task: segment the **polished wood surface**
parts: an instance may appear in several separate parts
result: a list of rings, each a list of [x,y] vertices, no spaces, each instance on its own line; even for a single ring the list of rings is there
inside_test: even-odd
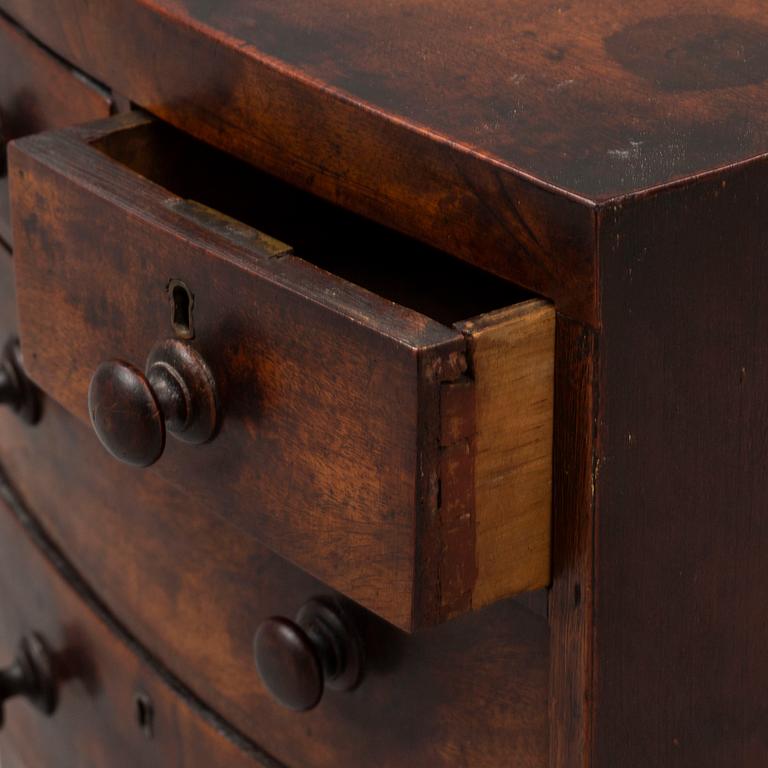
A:
[[[74,70],[51,53],[43,49],[14,24],[0,16],[0,125],[3,142],[46,129],[55,128],[108,116],[112,112],[113,103],[109,92]],[[6,173],[0,173],[0,238],[8,245],[11,241],[10,216]],[[5,146],[0,146],[0,153],[5,154]]]
[[[353,0],[329,0],[309,6],[302,0],[155,0],[146,5],[192,25],[198,33],[228,47],[241,46],[242,57],[278,62],[379,112],[479,154],[579,196],[599,201],[714,169],[768,151],[768,74],[768,27],[763,4],[754,0],[677,1],[653,0],[637,5],[614,0],[532,4],[523,0],[407,0],[394,6],[386,0],[372,0],[362,7]]]
[[[6,722],[0,738],[0,756],[26,768],[85,768],[175,765],[194,766],[273,766],[278,764],[252,745],[230,741],[222,732],[222,725],[210,712],[176,692],[152,662],[111,629],[108,617],[99,617],[67,579],[73,576],[60,564],[46,559],[30,538],[25,528],[34,527],[8,486],[6,477],[0,474],[0,545],[4,554],[0,561],[0,653],[4,659],[12,659],[22,635],[29,632],[39,633],[50,653],[57,698],[55,711],[48,716],[21,699],[6,702]],[[140,695],[146,703],[141,721],[137,700]]]
[[[361,685],[350,693],[328,690],[317,708],[299,716],[276,703],[260,681],[253,659],[253,636],[263,620],[276,615],[291,616],[310,598],[332,594],[328,588],[222,522],[215,512],[150,472],[136,484],[136,470],[111,460],[85,425],[48,400],[45,417],[37,429],[29,430],[9,414],[0,416],[3,439],[0,461],[62,550],[68,553],[81,573],[94,575],[93,588],[134,636],[191,689],[243,733],[288,764],[326,768],[342,765],[374,765],[390,768],[452,767],[459,758],[478,768],[499,768],[512,755],[523,768],[541,768],[547,764],[548,628],[545,618],[509,600],[432,629],[409,635],[350,605],[365,646],[366,668]]]
[[[553,458],[554,464],[552,559],[553,563],[552,585],[548,593],[548,614],[550,629],[549,765],[553,768],[588,768],[592,767],[594,644],[594,617],[595,583],[594,556],[596,474],[599,458],[595,429],[598,412],[599,395],[597,375],[599,337],[590,329],[559,317],[556,340],[555,421]]]
[[[591,204],[683,179],[758,155],[768,150],[765,27],[762,5],[754,0],[674,3],[664,0],[631,5],[616,0],[571,2],[568,6],[489,0],[357,4],[344,0],[319,3],[188,0],[153,0],[132,4],[109,0],[94,7],[75,0],[4,0],[0,5],[57,51],[160,116],[296,184],[506,276],[556,301],[562,313],[599,325],[594,219]]]
[[[479,768],[499,768],[512,753],[524,768],[547,766],[548,632],[546,616],[508,601],[434,629],[408,636],[369,614],[350,606],[365,647],[365,677],[352,693],[328,691],[315,711],[297,716],[275,703],[259,678],[253,659],[253,637],[261,622],[276,614],[292,616],[308,599],[331,594],[325,586],[229,526],[189,489],[175,488],[154,473],[142,473],[142,483],[136,483],[136,470],[111,460],[87,426],[47,399],[42,422],[31,430],[11,414],[0,414],[0,463],[60,549],[89,580],[99,599],[150,653],[239,730],[290,765],[335,768],[340,765],[380,765],[384,768],[453,767],[460,758]],[[13,263],[6,252],[0,260],[0,333],[16,333]],[[319,752],[317,734],[323,734],[323,749]]]
[[[132,369],[105,359],[139,360],[169,332],[168,279],[182,277],[194,295],[195,345],[189,353],[207,361],[221,404],[221,430],[211,443],[194,447],[169,445],[157,471],[195,492],[232,523],[404,630],[432,625],[519,592],[546,586],[550,573],[551,449],[554,361],[554,309],[544,301],[525,301],[454,327],[340,279],[285,251],[276,255],[261,244],[265,238],[237,221],[173,196],[90,146],[86,136],[123,156],[139,153],[144,167],[155,157],[173,174],[172,162],[149,142],[153,124],[139,116],[123,116],[82,131],[33,137],[16,143],[11,152],[18,291],[22,342],[32,379],[72,412],[86,420],[89,387],[97,431],[114,454],[138,464],[151,464],[163,449],[160,406]],[[464,295],[481,286],[468,274],[457,299],[438,281],[422,299],[402,279],[404,299],[419,306],[442,299],[441,315],[462,310]],[[461,434],[440,413],[449,382],[460,382],[465,396],[451,400]],[[489,438],[495,409],[508,407],[503,443]],[[488,541],[494,537],[514,546],[503,559]],[[179,437],[191,436],[195,425],[179,425]],[[465,376],[468,343],[475,367]],[[101,258],[105,241],[110,243],[110,261]],[[205,394],[214,386],[186,390]]]
[[[768,196],[768,162],[763,158],[686,187],[672,188],[640,201],[627,201],[601,216],[605,333],[601,339],[599,440],[602,444],[597,494],[596,595],[595,629],[596,659],[594,758],[597,765],[734,766],[757,768],[768,764],[768,619],[766,542],[768,538],[768,475],[765,471],[765,437],[768,432],[765,386],[768,375],[768,284],[766,200]]]
[[[145,0],[127,7],[104,1],[97,9],[74,0],[3,0],[2,7],[55,49],[132,96],[142,94],[144,106],[159,108],[194,132],[204,130],[212,137],[218,121],[219,140],[236,146],[264,141],[271,115],[284,117],[301,107],[292,101],[270,98],[267,86],[278,73],[295,79],[297,96],[324,88],[326,102],[353,104],[360,126],[367,126],[363,113],[374,113],[380,124],[398,122],[412,133],[427,134],[435,145],[453,143],[455,155],[470,154],[489,159],[501,172],[513,171],[596,202],[664,184],[754,156],[768,150],[765,116],[768,105],[766,26],[763,5],[755,0],[687,0],[682,3],[658,0],[633,5],[614,0],[530,4],[519,0],[406,0],[394,6],[384,0],[372,0],[363,7],[352,0],[324,0],[309,6],[301,0]],[[153,44],[177,55],[176,66],[159,69],[141,56]],[[193,102],[172,98],[197,80]],[[213,57],[188,55],[192,41]],[[124,45],[110,54],[107,47],[120,35]],[[116,24],[130,12],[138,16],[132,24]],[[223,90],[214,94],[213,82],[221,83]],[[267,74],[261,87],[255,75]]]
[[[299,187],[501,275],[556,302],[560,311],[591,323],[599,322],[595,285],[594,218],[590,205],[580,198],[562,195],[471,145],[437,125],[420,126],[400,116],[396,88],[384,104],[377,98],[370,104],[258,51],[255,45],[195,19],[192,12],[174,3],[106,0],[92,7],[77,0],[2,0],[0,6],[55,50],[161,118]],[[487,19],[493,29],[504,29],[503,21],[521,6],[491,2],[480,14],[472,3],[447,11],[444,5],[415,5],[403,7],[403,28],[431,43],[439,41],[446,20],[456,17],[455,33]],[[452,75],[445,58],[424,55],[422,66],[432,63],[435,73],[425,72],[426,80],[449,80],[428,96],[413,94],[416,100],[440,104],[474,72],[482,80],[487,71],[470,62],[468,71]],[[369,7],[366,13],[324,4],[332,28],[350,11],[353,23],[382,16]],[[373,80],[399,68],[389,57],[369,56]],[[220,7],[247,20],[258,7],[248,10],[226,2]],[[470,134],[484,131],[474,95],[469,109],[475,118]],[[454,55],[465,49],[457,40],[444,40],[446,53]],[[513,77],[506,64],[510,51],[502,51],[505,77]],[[330,36],[327,50],[331,59],[338,48]],[[286,41],[292,38],[290,22],[282,26]],[[372,50],[370,40],[362,44],[367,56]],[[497,82],[482,86],[495,94]],[[277,22],[281,13],[275,5],[273,19]],[[211,13],[198,5],[197,15]]]
[[[54,656],[56,707],[52,719],[24,703],[10,702],[7,728],[0,735],[0,757],[3,767],[20,768],[100,768],[104,765],[134,767],[180,761],[185,765],[280,766],[270,756],[238,734],[206,706],[189,695],[188,689],[148,656],[114,620],[110,610],[100,602],[28,514],[28,510],[0,466],[0,545],[4,554],[0,561],[0,655],[11,659],[23,631],[43,631]],[[4,337],[17,334],[11,253],[0,245],[0,334]],[[8,414],[0,427],[2,436],[9,435],[12,423],[32,435],[15,414]],[[150,708],[139,722],[138,697],[142,698]],[[177,691],[186,690],[186,702]]]
[[[277,705],[259,679],[253,660],[253,635],[263,620],[275,615],[292,615],[310,598],[330,594],[328,588],[222,522],[214,510],[196,501],[195,494],[172,486],[154,473],[142,474],[142,483],[136,483],[136,470],[111,460],[87,426],[47,399],[41,424],[31,430],[11,414],[0,414],[0,463],[57,544],[72,560],[79,573],[89,575],[96,594],[143,647],[235,727],[290,765],[326,766],[375,764],[388,768],[452,767],[459,758],[479,768],[498,768],[512,753],[524,768],[541,768],[547,764],[548,628],[545,618],[509,600],[437,628],[408,636],[367,613],[352,609],[364,642],[366,665],[363,683],[352,693],[327,692],[318,708],[300,716]],[[14,315],[2,312],[15,306],[12,260],[0,258],[0,318],[3,332],[15,332]],[[324,734],[321,752],[316,734]]]
[[[301,205],[274,180],[255,206],[252,184],[231,210],[221,204],[231,174],[208,167],[210,195],[202,202],[288,242],[301,259],[323,237],[315,265],[351,280],[380,266],[376,292],[453,330],[455,322],[517,303],[509,300],[459,315],[442,305],[434,284],[466,285],[462,297],[498,295],[487,283],[477,291],[459,278],[449,254],[523,286],[553,303],[557,312],[554,393],[551,587],[407,637],[364,611],[359,613],[365,644],[381,662],[350,695],[329,691],[299,725],[273,703],[257,678],[242,674],[256,627],[270,616],[293,617],[302,602],[331,590],[220,522],[212,508],[231,505],[231,494],[203,497],[153,471],[139,484],[126,468],[107,464],[83,425],[50,400],[41,426],[29,431],[9,413],[0,414],[0,456],[60,544],[141,640],[233,725],[292,764],[330,765],[527,765],[554,768],[682,768],[763,767],[768,761],[765,570],[765,475],[761,460],[765,415],[764,275],[768,35],[763,6],[755,0],[654,0],[633,6],[613,0],[533,4],[489,0],[372,3],[222,0],[103,0],[0,0],[2,7],[59,53],[173,125],[337,206]],[[470,475],[481,476],[482,409],[470,394],[471,353],[467,369],[440,386],[440,430],[455,438],[434,454],[436,467],[467,503]],[[180,174],[171,149],[120,157],[119,140],[100,150],[185,198],[195,197],[189,174]],[[230,220],[186,203],[176,210],[191,223],[189,248],[214,219],[236,239],[244,235]],[[452,510],[454,566],[472,571],[461,507]],[[396,229],[431,247],[418,247],[346,214],[341,207]],[[61,515],[61,478],[80,514]],[[81,227],[83,241],[105,231],[89,222]],[[424,295],[441,305],[425,310]],[[0,312],[12,316],[13,298]]]

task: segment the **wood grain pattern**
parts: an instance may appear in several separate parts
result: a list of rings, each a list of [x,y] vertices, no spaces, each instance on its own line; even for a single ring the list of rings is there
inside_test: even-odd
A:
[[[112,110],[112,102],[109,93],[41,47],[10,21],[0,15],[0,120],[3,140],[8,141],[35,132],[88,121],[108,116]],[[11,244],[11,232],[7,177],[3,173],[0,177],[0,237],[6,244]],[[0,152],[5,152],[5,147],[0,147]]]
[[[134,114],[80,131],[33,137],[16,144],[11,153],[17,247],[16,256],[22,339],[32,379],[84,421],[90,380],[103,361],[115,357],[139,365],[151,347],[170,331],[165,286],[180,277],[194,293],[196,347],[213,371],[224,413],[220,435],[206,446],[170,446],[157,471],[180,485],[190,485],[232,523],[396,625],[409,630],[438,623],[469,609],[478,571],[473,559],[489,554],[487,547],[472,548],[475,494],[467,477],[448,463],[441,428],[441,393],[444,383],[459,379],[466,367],[466,343],[457,330],[322,271],[281,247],[275,252],[264,247],[264,238],[242,224],[173,196],[88,145],[86,133],[124,155],[138,155],[142,170],[154,158],[172,175],[174,166],[148,139],[153,124]],[[507,324],[518,335],[508,365],[520,369],[513,379],[508,368],[480,365],[470,381],[477,389],[478,414],[488,422],[488,401],[504,386],[514,390],[508,441],[493,472],[508,471],[510,483],[482,488],[480,524],[498,525],[501,515],[485,511],[492,504],[513,509],[502,528],[518,549],[511,560],[496,560],[496,584],[476,606],[548,583],[549,568],[550,470],[553,348],[546,349],[529,329],[540,323],[551,337],[553,309],[529,302],[517,306],[518,324]],[[540,422],[545,472],[532,472],[517,460],[512,449],[528,442]],[[445,285],[430,287],[442,299],[442,312],[457,312],[479,283],[469,274],[455,305]],[[476,322],[489,330],[506,316],[489,314]],[[416,298],[406,287],[407,301],[434,303],[434,297]],[[110,261],[100,259],[104,242],[110,242]],[[442,479],[451,470],[464,487]],[[508,566],[514,574],[502,579],[499,565]]]
[[[472,595],[472,606],[481,607],[503,597],[549,585],[551,563],[551,505],[555,314],[548,302],[531,301],[456,325],[467,338],[470,369],[476,382],[473,488],[478,572]]]
[[[61,549],[69,554],[81,573],[91,575],[93,589],[140,642],[200,697],[237,728],[289,765],[322,767],[373,765],[389,768],[450,768],[462,762],[475,768],[498,768],[514,756],[515,764],[527,768],[546,767],[547,735],[548,627],[545,619],[508,600],[432,629],[406,635],[368,613],[354,610],[366,649],[366,674],[359,688],[351,693],[327,692],[318,708],[302,716],[277,706],[260,682],[252,661],[252,638],[261,621],[272,615],[293,615],[308,598],[332,594],[324,585],[222,522],[214,510],[196,501],[193,490],[174,488],[152,472],[137,483],[135,470],[110,460],[84,425],[49,400],[44,421],[34,431],[24,427],[10,414],[0,414],[0,461]]]
[[[109,0],[94,6],[74,0],[3,0],[0,5],[54,49],[161,117],[304,188],[514,280],[554,300],[562,314],[599,326],[593,203],[688,178],[768,151],[765,21],[757,0],[625,3],[578,0],[566,6],[492,0],[368,3],[365,8],[345,0],[328,0],[308,10],[304,2],[151,0],[130,4]]]
[[[616,0],[529,4],[520,0],[405,0],[397,4],[374,0],[362,6],[350,0],[325,0],[310,7],[300,0],[145,0],[122,7],[118,2],[100,2],[98,9],[72,0],[2,0],[2,7],[54,48],[128,94],[151,99],[142,103],[247,152],[244,145],[272,138],[264,104],[290,118],[299,105],[270,96],[266,88],[282,73],[296,81],[296,96],[324,88],[327,100],[354,105],[359,126],[366,125],[365,112],[375,113],[379,126],[397,121],[411,132],[428,135],[435,145],[454,143],[453,157],[468,153],[596,202],[656,186],[766,152],[765,112],[768,107],[766,24],[763,5],[756,0],[688,0],[684,3],[656,0],[633,6]],[[142,59],[154,41],[156,48],[166,67]],[[175,98],[197,80],[193,103]],[[192,40],[205,55],[187,56]],[[108,51],[119,34],[123,44],[119,50]],[[225,87],[217,95],[211,88],[216,80]],[[114,24],[134,13],[133,24]]]
[[[544,768],[547,764],[548,631],[546,618],[508,601],[428,631],[406,636],[365,612],[355,614],[365,639],[367,672],[359,690],[351,695],[328,693],[318,710],[300,718],[276,705],[260,682],[251,661],[253,634],[262,620],[274,614],[292,615],[308,598],[329,593],[326,587],[227,525],[189,489],[174,488],[153,473],[136,482],[136,471],[110,460],[87,427],[49,400],[40,426],[31,431],[10,414],[0,413],[0,460],[61,549],[67,553],[120,621],[167,667],[238,728],[288,764],[328,768],[344,765],[379,765],[383,768],[453,767],[459,760],[478,768],[497,768],[513,757],[522,768]],[[11,259],[0,260],[0,310],[15,307]],[[12,311],[0,326],[1,333],[12,333],[16,323]],[[320,751],[316,734],[324,734]]]
[[[596,481],[600,478],[596,429],[599,400],[598,375],[598,336],[592,330],[558,317],[556,344],[553,516],[552,557],[553,565],[552,584],[548,594],[550,631],[549,766],[553,768],[590,768],[593,764],[593,681],[595,659],[594,634],[595,567],[594,558]]]
[[[61,567],[67,574],[67,566],[59,561],[58,568],[35,547],[25,528],[35,528],[0,471],[0,593],[0,653],[4,661],[12,659],[20,637],[27,632],[38,632],[45,640],[52,655],[58,702],[53,716],[46,717],[23,701],[8,702],[0,749],[4,766],[7,759],[26,768],[79,768],[105,766],[120,768],[182,764],[191,768],[216,765],[280,768],[277,762],[239,737],[240,746],[221,733],[227,727],[212,713],[191,704],[170,687],[143,652],[135,653],[129,639],[114,633],[107,616],[99,617],[76,589],[62,576]],[[143,695],[152,707],[151,738],[137,719],[136,695]]]
[[[545,618],[508,601],[434,629],[407,636],[365,612],[354,612],[366,646],[366,673],[359,691],[349,695],[329,692],[314,713],[298,717],[276,705],[261,684],[252,663],[252,636],[263,619],[276,614],[292,614],[309,598],[329,593],[326,587],[221,521],[218,515],[189,491],[172,487],[156,475],[146,475],[138,485],[135,470],[111,461],[86,427],[52,401],[47,401],[44,421],[32,431],[11,414],[0,412],[0,464],[8,471],[57,544],[91,580],[98,598],[111,608],[116,618],[172,673],[189,684],[192,691],[265,748],[291,765],[334,768],[340,765],[376,765],[385,768],[452,768],[459,760],[478,768],[499,768],[513,755],[522,768],[543,768],[547,763],[547,682],[548,632]],[[0,310],[15,305],[11,259],[0,259]],[[0,325],[0,334],[15,332],[13,316]],[[210,763],[229,765],[225,757]]]
[[[550,184],[532,178],[523,159],[537,157],[532,148],[519,157],[522,169],[474,144],[491,124],[522,138],[520,121],[533,106],[519,103],[515,74],[520,63],[511,58],[527,37],[504,41],[503,49],[486,44],[502,42],[493,34],[517,23],[522,4],[494,3],[401,3],[398,13],[377,3],[365,10],[326,2],[310,13],[304,6],[225,3],[184,8],[173,0],[129,3],[106,0],[92,7],[77,0],[3,0],[2,7],[60,54],[161,118],[303,189],[490,270],[557,302],[559,311],[597,325],[599,319],[595,287],[594,218],[591,206],[579,196],[558,194]],[[360,82],[381,83],[383,89],[364,89],[367,101],[354,94],[355,73],[349,71],[346,86],[322,81],[322,71],[308,71],[259,48],[265,40],[247,40],[259,29],[295,51],[311,49],[313,25],[322,24],[323,11],[328,14],[314,51],[324,51],[332,68],[345,80],[342,43],[359,41],[368,72]],[[407,35],[420,61],[407,64],[408,76],[400,74],[402,62],[384,53]],[[573,124],[572,116],[562,120],[557,112],[551,115],[549,132],[533,122],[529,136],[535,141]],[[435,120],[422,124],[404,114],[406,103],[435,105]],[[558,100],[562,94],[536,84],[530,92]],[[219,18],[244,23],[240,31],[217,24]],[[402,99],[399,89],[415,83],[418,90]],[[547,73],[547,59],[536,58],[533,68]],[[484,43],[465,61],[460,57],[482,39]],[[538,156],[562,158],[559,147]],[[461,40],[473,29],[479,30],[477,41]],[[470,92],[460,115],[454,105]],[[594,120],[589,119],[589,135],[595,135]],[[518,115],[510,129],[509,116]]]
[[[183,279],[195,296],[195,345],[212,369],[225,410],[217,439],[200,447],[171,441],[156,471],[195,491],[231,523],[252,534],[288,558],[396,624],[409,628],[423,619],[414,615],[414,521],[436,501],[418,490],[421,455],[431,442],[428,428],[419,429],[418,412],[428,406],[441,378],[460,373],[462,340],[456,332],[347,284],[292,256],[276,258],[257,243],[234,243],[223,226],[207,227],[178,212],[167,194],[77,141],[68,145],[42,134],[14,146],[11,156],[21,334],[31,378],[88,424],[87,393],[92,374],[104,360],[116,357],[141,365],[155,342],[172,334],[166,287],[171,278]],[[110,243],[110,260],[100,259],[103,243]],[[56,281],[37,277],[55,273]]]
[[[655,0],[638,5],[615,0],[576,0],[567,4],[495,0],[406,0],[394,6],[386,0],[374,0],[363,7],[351,0],[327,0],[310,8],[301,0],[156,0],[147,4],[156,10],[192,24],[199,34],[227,46],[243,45],[242,59],[261,58],[279,63],[393,119],[398,119],[502,165],[583,197],[601,201],[743,160],[768,150],[765,119],[768,108],[768,32],[764,5],[756,0],[689,0],[683,3]]]

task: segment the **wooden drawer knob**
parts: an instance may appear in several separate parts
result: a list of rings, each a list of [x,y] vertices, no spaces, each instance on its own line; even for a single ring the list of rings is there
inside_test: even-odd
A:
[[[0,403],[10,406],[22,418],[29,423],[35,423],[39,420],[40,412],[40,399],[37,389],[28,378],[24,372],[19,344],[17,339],[11,339],[5,345],[0,362]]]
[[[4,722],[4,706],[6,701],[15,697],[24,697],[45,714],[52,714],[56,705],[56,693],[51,660],[44,643],[39,636],[33,634],[26,637],[21,641],[17,657],[9,667],[0,671],[0,729]]]
[[[361,678],[363,666],[362,647],[358,635],[339,606],[334,601],[318,599],[303,605],[294,622],[284,617],[273,617],[264,621],[257,630],[254,642],[255,661],[260,677],[271,694],[282,705],[296,711],[310,710],[320,702],[325,686],[344,691],[355,689]]]
[[[217,428],[218,400],[213,375],[202,357],[189,344],[172,339],[156,344],[147,360],[144,373],[129,363],[118,360],[105,361],[98,367],[91,380],[88,399],[90,416],[95,432],[106,449],[119,460],[135,466],[145,467],[154,463],[163,453],[167,431],[180,440],[194,444],[204,443],[212,438]]]

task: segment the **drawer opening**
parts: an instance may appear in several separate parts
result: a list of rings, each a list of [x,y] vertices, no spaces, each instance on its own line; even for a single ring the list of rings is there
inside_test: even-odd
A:
[[[92,143],[102,153],[179,197],[205,205],[289,245],[296,256],[365,289],[447,325],[533,298],[532,293],[482,270],[300,190],[158,121],[112,133]]]
[[[555,342],[555,307],[508,283],[297,190],[136,112],[74,129],[28,137],[10,147],[16,240],[14,259],[21,338],[29,375],[46,393],[87,424],[90,383],[104,361],[115,358],[139,365],[162,338],[188,335],[214,376],[224,416],[217,437],[204,445],[170,444],[156,470],[192,509],[211,510],[335,590],[408,632],[435,625],[516,594],[545,587],[551,576],[551,509]]]

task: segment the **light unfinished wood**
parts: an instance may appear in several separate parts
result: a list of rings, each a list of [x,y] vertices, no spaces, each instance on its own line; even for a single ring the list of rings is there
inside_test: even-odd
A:
[[[551,556],[552,439],[553,431],[555,310],[547,301],[532,300],[455,325],[467,338],[471,370],[475,382],[474,493],[476,579],[471,598],[472,608],[478,608],[510,595],[547,586],[550,580]]]

